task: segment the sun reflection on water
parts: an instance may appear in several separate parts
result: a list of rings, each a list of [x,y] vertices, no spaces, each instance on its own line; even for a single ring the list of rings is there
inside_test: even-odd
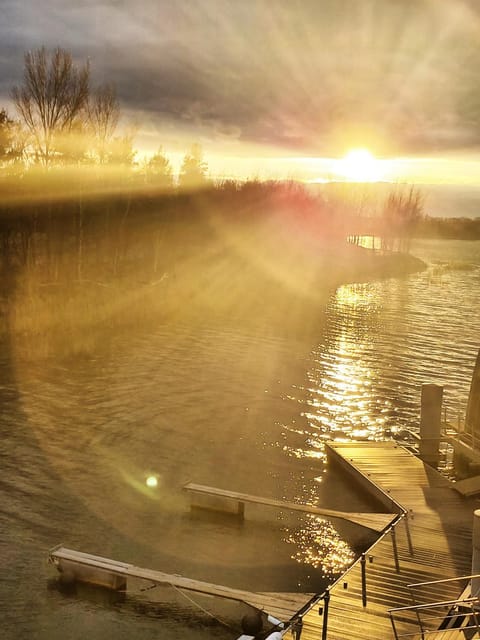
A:
[[[304,457],[319,457],[325,440],[364,439],[376,439],[384,437],[386,417],[391,408],[390,403],[381,402],[375,398],[374,388],[378,380],[370,365],[371,358],[365,356],[372,352],[375,330],[382,304],[377,290],[366,284],[352,284],[339,287],[327,308],[328,322],[323,340],[311,353],[311,366],[307,372],[305,386],[296,386],[289,398],[302,406],[301,416],[306,420],[307,425]]]
[[[378,374],[372,367],[371,353],[375,350],[382,300],[378,290],[368,285],[353,284],[340,287],[327,306],[327,322],[322,340],[311,352],[304,384],[296,384],[285,399],[298,405],[301,418],[290,425],[283,425],[285,440],[283,448],[290,456],[310,461],[320,470],[326,471],[325,441],[338,441],[379,439],[384,437],[387,417],[392,408],[390,402],[378,395]],[[334,524],[315,515],[310,515],[303,520],[300,530],[287,530],[285,540],[293,546],[292,558],[297,562],[320,570],[323,578],[335,578],[355,560],[355,554],[348,542],[342,539]],[[303,503],[318,504],[318,486],[314,484],[309,492],[305,487],[299,489]]]
[[[286,541],[296,546],[296,550],[291,557],[299,563],[308,565],[320,570],[323,578],[331,578],[345,570],[354,560],[354,553],[347,542],[343,541],[334,527],[331,523],[314,515],[308,515],[301,530],[287,530]]]

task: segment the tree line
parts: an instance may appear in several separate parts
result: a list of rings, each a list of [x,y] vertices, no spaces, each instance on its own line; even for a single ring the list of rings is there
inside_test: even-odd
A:
[[[79,65],[74,62],[71,53],[59,47],[50,52],[43,47],[25,54],[23,83],[13,87],[10,93],[19,119],[13,119],[4,108],[0,110],[0,166],[11,173],[20,172],[30,168],[40,168],[49,169],[74,165],[78,166],[109,165],[126,168],[133,167],[136,152],[133,147],[135,131],[134,125],[127,126],[123,134],[118,133],[118,127],[121,116],[120,106],[114,85],[108,83],[92,86],[89,62]],[[184,158],[178,180],[180,186],[195,187],[206,184],[208,170],[200,145],[194,144]],[[144,172],[147,178],[166,188],[174,186],[174,174],[171,164],[161,148],[145,163]]]
[[[156,273],[167,249],[160,246],[163,233],[159,229],[174,220],[206,215],[223,207],[231,220],[267,217],[274,211],[281,225],[281,216],[297,216],[319,242],[360,244],[363,237],[369,235],[380,240],[379,247],[384,251],[408,251],[410,240],[424,216],[422,193],[415,188],[399,184],[381,193],[366,185],[327,185],[318,193],[298,183],[253,180],[242,182],[224,180],[214,184],[208,177],[208,167],[199,144],[194,144],[184,158],[177,181],[169,160],[161,148],[141,167],[135,166],[134,125],[129,126],[120,134],[121,109],[114,85],[107,83],[93,86],[89,62],[77,64],[67,50],[60,48],[48,51],[43,47],[25,54],[23,81],[11,89],[17,117],[11,117],[5,109],[0,110],[0,238],[4,266],[44,264],[50,278],[58,279],[65,250],[75,254],[75,272],[81,278],[87,263],[87,251],[101,247],[114,274],[128,261],[128,246],[139,233],[140,223],[151,231],[142,242],[151,246],[152,265]]]

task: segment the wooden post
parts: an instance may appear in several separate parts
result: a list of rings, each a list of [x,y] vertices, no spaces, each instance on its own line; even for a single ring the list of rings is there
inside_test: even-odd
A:
[[[480,509],[474,510],[472,538],[472,575],[480,574]],[[480,594],[480,578],[471,578],[471,595],[477,598]]]
[[[419,453],[422,460],[435,468],[438,466],[439,458],[439,451],[441,428],[441,415],[443,392],[443,387],[435,384],[422,384],[421,403],[420,432],[420,442]]]

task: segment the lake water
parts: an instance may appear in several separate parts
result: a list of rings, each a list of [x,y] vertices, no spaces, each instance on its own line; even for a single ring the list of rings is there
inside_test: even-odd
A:
[[[455,422],[465,413],[471,375],[480,343],[480,242],[416,242],[412,252],[428,262],[428,270],[408,277],[338,287],[313,317],[297,317],[295,331],[269,330],[265,323],[243,325],[225,316],[163,323],[143,334],[114,336],[94,355],[73,360],[33,360],[6,344],[2,353],[0,475],[0,607],[2,638],[48,639],[65,638],[118,639],[235,638],[238,634],[237,614],[222,604],[194,597],[192,601],[168,587],[142,591],[143,584],[134,584],[125,598],[83,588],[71,593],[58,588],[53,568],[46,564],[48,549],[57,544],[168,572],[251,590],[319,592],[366,541],[355,528],[248,506],[246,519],[242,526],[221,518],[192,516],[180,487],[188,481],[357,512],[372,507],[343,476],[325,465],[323,442],[332,438],[380,439],[396,428],[418,429],[420,388],[426,381],[444,385],[446,417]],[[155,476],[158,486],[149,489],[146,478]]]

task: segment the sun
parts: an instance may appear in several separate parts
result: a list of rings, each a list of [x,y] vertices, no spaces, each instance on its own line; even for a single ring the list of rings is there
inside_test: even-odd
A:
[[[351,182],[376,182],[381,180],[385,173],[383,169],[381,161],[377,160],[371,152],[365,148],[357,148],[349,151],[344,158],[336,161],[335,172],[344,179]]]

